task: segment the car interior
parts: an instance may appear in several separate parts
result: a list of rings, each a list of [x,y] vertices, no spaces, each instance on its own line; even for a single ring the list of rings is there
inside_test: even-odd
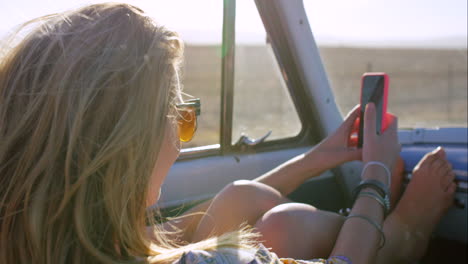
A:
[[[183,144],[180,156],[170,171],[163,185],[160,200],[152,208],[161,212],[164,219],[180,215],[188,209],[213,197],[228,184],[240,179],[252,180],[294,157],[308,151],[337,129],[347,112],[359,102],[360,77],[365,72],[386,72],[390,76],[389,109],[402,119],[398,136],[402,146],[401,155],[405,163],[405,183],[411,182],[412,170],[424,154],[439,146],[443,146],[456,176],[457,188],[454,203],[435,230],[426,255],[419,263],[468,263],[468,201],[467,48],[466,23],[467,1],[430,0],[433,2],[394,0],[363,1],[263,0],[200,0],[196,1],[174,0],[128,1],[140,7],[180,34],[186,45],[182,80],[184,92],[202,100],[197,134],[192,141]],[[335,212],[352,205],[352,190],[359,184],[363,164],[355,160],[324,172],[320,176],[309,179],[288,197],[292,200],[313,205],[319,209]],[[438,41],[418,34],[437,30],[455,32],[448,22],[456,20],[455,12],[462,14],[461,30],[464,34],[461,39],[445,38],[453,42],[441,47]],[[388,45],[382,35],[401,31],[405,28],[410,31],[401,33],[413,42],[396,39]],[[22,9],[13,3],[5,4],[5,17]],[[344,41],[330,32],[336,29],[351,36]],[[37,0],[37,12],[46,10],[48,6]],[[17,17],[36,17],[40,13],[22,13]],[[367,42],[359,42],[354,34],[359,34]],[[66,5],[65,1],[55,1],[57,6]],[[421,36],[417,42],[412,34]],[[363,12],[353,14],[358,8]],[[394,25],[386,24],[391,19]]]
[[[253,128],[245,133],[236,128],[236,115],[262,115],[264,111],[249,107],[269,99],[262,98],[263,89],[259,81],[244,91],[239,89],[238,75],[243,73],[239,63],[248,56],[238,57],[252,49],[251,55],[260,54],[251,47],[238,45],[236,41],[242,41],[242,36],[237,35],[236,28],[247,14],[235,8],[245,5],[247,1],[234,1],[224,1],[223,12],[222,38],[223,56],[218,67],[220,71],[220,105],[218,133],[219,139],[215,144],[203,144],[185,147],[179,159],[170,172],[163,187],[161,200],[155,207],[160,208],[165,216],[178,215],[191,206],[212,197],[227,184],[236,180],[256,178],[287,160],[308,150],[337,128],[343,119],[330,78],[334,77],[324,64],[324,50],[317,45],[309,19],[311,14],[306,11],[303,0],[260,0],[250,1],[249,6],[262,22],[266,35],[264,42],[268,45],[286,94],[278,97],[289,97],[300,124],[291,134],[278,138],[276,129],[257,129],[259,124],[245,122]],[[468,142],[466,122],[462,125],[438,127],[416,127],[400,130],[399,139],[402,146],[401,155],[405,162],[406,181],[411,181],[411,171],[424,154],[438,146],[443,146],[452,165],[458,182],[458,186],[454,203],[435,231],[426,257],[419,263],[465,263],[467,259],[467,220]],[[311,204],[320,209],[336,212],[350,206],[352,189],[358,184],[362,166],[360,162],[350,162],[307,181],[288,197],[295,201]],[[371,67],[360,68],[361,74],[370,69],[380,71],[378,67]],[[286,121],[280,127],[295,127]],[[238,94],[247,94],[242,99],[237,99]],[[465,64],[465,86],[460,89],[466,89],[466,68]],[[460,56],[466,58],[466,48]],[[187,89],[196,94],[197,89],[190,90],[187,83]],[[261,89],[257,94],[253,89]],[[393,87],[390,83],[390,94]]]

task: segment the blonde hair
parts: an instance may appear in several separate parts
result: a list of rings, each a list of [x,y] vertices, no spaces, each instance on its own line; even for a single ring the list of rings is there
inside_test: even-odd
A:
[[[182,58],[183,44],[178,35],[156,24],[139,9],[127,4],[108,3],[89,6],[73,11],[41,17],[23,25],[21,29],[34,26],[33,30],[19,42],[3,51],[0,70],[0,263],[101,263],[169,262],[177,258],[187,249],[214,249],[221,246],[250,247],[251,233],[242,231],[183,247],[167,239],[161,231],[155,231],[155,240],[149,240],[144,226],[154,224],[154,216],[146,211],[146,200],[150,178],[160,151],[168,116],[174,111],[173,101],[180,96],[177,73]]]

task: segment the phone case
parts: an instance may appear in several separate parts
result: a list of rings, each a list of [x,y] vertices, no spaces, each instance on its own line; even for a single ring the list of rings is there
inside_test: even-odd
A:
[[[382,119],[381,130],[382,132],[385,131],[388,125],[388,121],[389,121],[386,114],[387,112],[388,96],[389,82],[389,78],[387,74],[383,72],[367,72],[362,75],[361,79],[361,83],[360,100],[362,100],[362,90],[364,78],[367,76],[383,76],[384,78],[384,92],[383,97],[382,114],[381,121]],[[362,102],[359,103],[362,104]]]
[[[389,78],[387,74],[383,72],[367,72],[362,75],[361,80],[360,103],[362,106],[362,91],[364,79],[367,76],[384,76],[384,89],[382,109],[381,126],[381,130],[382,132],[386,130],[388,126],[390,119],[387,113],[388,96],[389,82]],[[352,147],[358,147],[358,142],[360,122],[360,117],[358,117],[354,124],[348,140],[348,145]]]

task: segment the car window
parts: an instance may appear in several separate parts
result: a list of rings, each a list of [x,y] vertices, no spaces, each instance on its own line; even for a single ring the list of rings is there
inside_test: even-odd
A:
[[[267,141],[294,137],[301,131],[302,126],[270,44],[267,43],[265,30],[259,15],[254,1],[246,0],[238,0],[235,4],[236,8],[235,37],[235,65],[228,74],[234,74],[234,105],[232,115],[232,127],[231,136],[233,144],[243,134],[255,139],[272,132]],[[201,99],[201,114],[198,119],[198,130],[191,142],[181,144],[188,153],[190,148],[210,145],[219,149],[221,134],[221,118],[222,60],[227,50],[222,46],[223,18],[223,6],[227,1],[211,0],[196,1],[174,0],[170,1],[160,0],[135,0],[126,2],[139,7],[154,18],[156,22],[179,33],[185,44],[185,59],[181,76],[183,91],[189,95]],[[4,18],[0,24],[0,36],[3,36],[16,25],[36,17],[86,5],[105,1],[65,0],[47,4],[38,1],[26,0],[8,1],[2,5],[1,13]]]
[[[159,0],[155,1],[141,1],[141,7],[157,20],[170,29],[178,32],[185,44],[184,64],[181,79],[183,92],[201,100],[201,114],[198,118],[197,131],[190,142],[182,143],[182,148],[189,148],[219,144],[220,140],[221,75],[223,11],[223,2],[216,0],[190,1],[180,0]],[[191,99],[187,95],[186,99]]]
[[[389,100],[388,105],[389,111],[398,115],[400,127],[467,126],[467,2],[454,0],[405,1],[400,0],[352,1],[321,1],[303,0],[310,24],[320,50],[322,59],[337,103],[342,113],[346,114],[359,100],[361,75],[365,72],[386,72],[390,78]]]
[[[236,2],[236,29],[235,34],[236,42],[235,51],[234,98],[232,143],[236,143],[242,134],[253,139],[258,139],[271,131],[271,135],[265,141],[295,137],[301,131],[302,125],[282,75],[271,46],[267,41],[266,32],[254,1],[241,0]]]
[[[221,56],[222,29],[223,19],[223,1],[215,0],[192,1],[178,0],[133,0],[131,1],[121,1],[137,6],[143,10],[159,24],[179,33],[185,44],[185,60],[182,75],[183,91],[188,94],[201,99],[202,111],[199,117],[198,131],[191,142],[183,143],[183,148],[219,144],[220,130]],[[6,36],[14,27],[31,19],[41,16],[87,5],[106,1],[68,0],[52,1],[19,0],[2,2],[2,7],[0,11],[0,37]]]

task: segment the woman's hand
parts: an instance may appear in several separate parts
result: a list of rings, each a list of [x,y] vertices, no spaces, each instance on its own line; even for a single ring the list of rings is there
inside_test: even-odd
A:
[[[386,130],[379,135],[376,132],[376,115],[375,106],[372,102],[367,105],[364,117],[365,122],[364,125],[364,140],[362,150],[362,159],[364,163],[371,161],[376,161],[381,162],[387,166],[390,171],[392,171],[399,154],[401,147],[398,141],[398,136],[397,132],[398,128],[396,116],[389,114],[388,113],[386,118],[389,118],[389,124]],[[366,178],[367,174],[362,177]]]
[[[349,147],[349,140],[352,128],[355,121],[359,116],[360,112],[360,108],[358,104],[348,114],[344,121],[334,133],[325,139],[317,146],[306,154],[306,158],[309,156],[320,160],[319,166],[325,166],[321,171],[335,167],[345,162],[356,160],[361,160],[362,154],[361,149]]]

